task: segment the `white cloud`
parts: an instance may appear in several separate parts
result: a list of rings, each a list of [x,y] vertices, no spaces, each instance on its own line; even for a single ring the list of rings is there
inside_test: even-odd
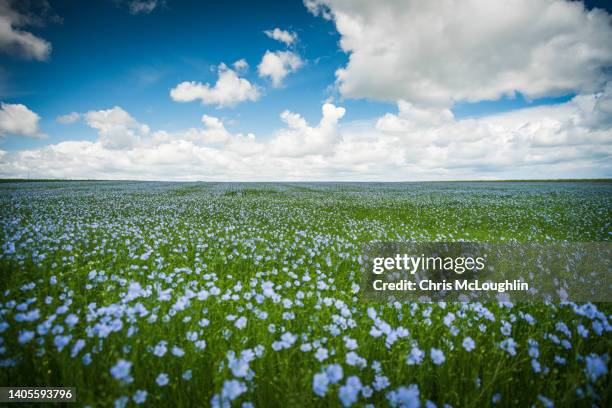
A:
[[[27,31],[20,29],[24,26],[30,25],[34,22],[31,16],[24,14],[13,8],[12,3],[7,0],[0,0],[0,51],[10,54],[15,54],[27,59],[47,60],[51,52],[51,43]]]
[[[244,59],[240,59],[234,62],[232,65],[237,72],[244,72],[248,70],[249,66],[248,62],[243,58]]]
[[[610,125],[612,112],[605,107],[612,96],[612,86],[607,86],[603,92],[587,95],[580,95],[565,104],[527,108],[481,118],[457,120],[446,110],[423,110],[405,102],[398,103],[398,113],[385,115],[377,121],[376,128],[384,135],[383,139],[393,140],[407,162],[412,162],[422,172],[431,172],[440,169],[450,174],[454,171],[468,171],[472,174],[494,176],[502,174],[514,174],[529,178],[548,176],[579,177],[581,173],[573,174],[568,169],[574,169],[578,172],[589,169],[591,176],[598,174],[610,175],[611,167],[608,162],[612,154],[612,129]]]
[[[284,30],[282,30],[279,28],[274,28],[273,30],[269,30],[263,31],[268,37],[278,41],[283,42],[286,46],[290,46],[297,41],[297,33]]]
[[[149,134],[149,127],[136,121],[131,115],[120,107],[116,106],[111,109],[87,112],[84,116],[86,123],[91,127],[97,130],[99,137],[98,142],[105,148],[111,150],[131,149],[138,145],[142,137]]]
[[[170,95],[173,100],[177,102],[190,102],[200,99],[204,105],[215,105],[218,107],[232,107],[241,102],[248,101],[256,101],[260,95],[258,88],[245,79],[239,77],[234,70],[228,68],[225,64],[220,64],[218,71],[218,79],[214,87],[194,81],[180,83],[170,91]]]
[[[417,105],[450,107],[455,101],[493,100],[519,91],[530,98],[571,93],[589,93],[599,91],[609,77],[609,68],[612,64],[612,27],[609,14],[600,9],[586,10],[582,2],[555,0],[520,0],[500,3],[487,0],[455,1],[436,0],[428,1],[411,0],[400,1],[305,0],[305,4],[310,11],[333,20],[341,36],[340,47],[350,55],[348,64],[336,72],[339,89],[343,96],[395,101],[401,99]]]
[[[274,87],[281,87],[284,79],[289,73],[297,71],[304,63],[298,55],[290,51],[266,51],[258,67],[259,77],[269,77],[272,81]]]
[[[203,132],[204,137],[203,138],[204,142],[209,143],[217,143],[226,142],[230,137],[229,133],[222,122],[217,118],[212,116],[206,115],[202,115],[202,121],[206,128]]]
[[[324,155],[329,155],[333,153],[333,149],[340,139],[337,127],[338,121],[345,115],[345,109],[328,103],[322,106],[322,118],[317,127],[310,127],[307,123],[300,115],[285,110],[281,115],[282,120],[287,124],[288,128],[278,131],[270,144],[270,153],[275,156],[288,157],[298,157],[315,154]]]
[[[40,132],[39,127],[40,116],[22,104],[16,104],[0,103],[0,137],[8,134],[12,134],[35,138],[44,138],[47,136]]]
[[[56,119],[57,122],[61,124],[70,124],[74,123],[80,119],[80,114],[77,112],[72,112],[67,114],[59,116]]]
[[[177,139],[183,139],[195,142],[200,142],[206,144],[220,144],[228,142],[232,138],[232,134],[226,129],[222,121],[215,117],[207,115],[203,115],[201,119],[204,125],[203,129],[192,128],[183,133],[178,135]]]
[[[250,133],[246,135],[239,133],[232,133],[226,129],[225,125],[219,118],[208,115],[203,115],[201,119],[204,126],[203,128],[190,128],[184,131],[172,133],[163,130],[154,132],[151,140],[152,144],[162,145],[168,143],[175,143],[179,141],[183,141],[191,143],[198,146],[204,146],[227,151],[236,152],[246,156],[257,154],[264,150],[264,145],[256,142],[255,134]]]
[[[131,14],[147,14],[151,13],[151,12],[162,3],[155,0],[132,0],[128,2],[128,7]]]
[[[384,115],[374,122],[340,123],[346,111],[331,104],[323,104],[321,121],[312,127],[301,115],[287,111],[280,115],[286,126],[266,138],[260,139],[251,134],[231,133],[220,119],[206,115],[202,118],[203,126],[179,132],[150,131],[120,108],[91,112],[84,119],[101,134],[97,141],[63,142],[29,150],[0,153],[0,177],[25,177],[29,169],[32,177],[57,177],[123,179],[192,180],[424,180],[447,179],[612,177],[612,85],[607,85],[600,93],[579,95],[564,104],[534,107],[473,119],[457,119],[445,108],[423,108],[404,101],[399,102],[397,112]],[[132,142],[119,151],[108,141],[110,133],[113,142],[126,136]]]

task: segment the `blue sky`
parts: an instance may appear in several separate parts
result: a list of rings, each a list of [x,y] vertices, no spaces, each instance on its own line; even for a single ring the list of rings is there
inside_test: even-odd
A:
[[[581,38],[580,26],[594,7],[602,7],[595,30],[605,33],[582,44],[606,55],[596,60],[577,61],[564,72],[559,67],[565,63],[562,47],[549,52],[555,54],[542,62],[530,57],[552,42],[543,32],[520,34],[542,14],[541,25],[556,23],[544,21],[546,12],[559,12],[546,0],[522,1],[511,11],[525,21],[501,34],[494,24],[475,33],[472,42],[493,38],[500,42],[479,48],[467,43],[450,44],[447,53],[459,48],[463,54],[448,57],[449,62],[426,49],[438,49],[426,27],[415,31],[421,17],[452,28],[461,23],[466,27],[459,34],[472,30],[470,20],[455,21],[441,9],[416,8],[408,2],[404,5],[357,6],[340,0],[319,0],[264,2],[209,2],[178,0],[145,0],[49,1],[47,9],[35,3],[1,0],[5,10],[38,17],[23,23],[11,16],[14,32],[28,32],[53,46],[48,58],[26,58],[11,47],[0,51],[0,102],[23,105],[40,117],[37,127],[46,139],[0,130],[0,151],[17,154],[57,145],[66,141],[101,141],[100,129],[83,119],[69,125],[58,123],[57,117],[72,112],[85,113],[107,110],[117,106],[153,131],[162,130],[174,135],[191,128],[202,128],[202,114],[218,118],[232,135],[254,133],[259,143],[271,140],[288,125],[279,117],[284,110],[300,114],[313,129],[322,118],[321,107],[326,101],[344,109],[337,120],[341,135],[330,139],[345,143],[356,138],[341,133],[343,129],[369,125],[372,144],[399,130],[413,134],[415,118],[430,117],[445,118],[446,109],[454,114],[453,130],[477,122],[483,127],[482,118],[492,118],[505,126],[515,126],[513,119],[498,114],[526,110],[520,129],[532,124],[534,114],[548,115],[566,126],[561,115],[570,109],[582,109],[580,95],[601,95],[611,71],[604,39],[609,33],[605,21],[612,5],[603,1],[589,2],[582,8],[560,0],[568,24],[558,30]],[[243,101],[230,108],[203,104],[198,101],[178,102],[170,98],[170,90],[185,81],[216,84],[219,63],[230,65],[241,58],[249,63],[248,71],[236,73],[259,90],[257,101]],[[269,78],[257,74],[265,51],[292,51],[303,65],[283,78],[281,87],[273,87]],[[506,47],[525,64],[500,66],[498,54],[483,63],[477,60]],[[290,47],[265,35],[264,31],[276,28],[297,34],[297,41]],[[345,148],[336,146],[327,174],[345,162],[339,155]],[[499,86],[468,73],[482,69],[496,79]],[[317,153],[326,161],[330,151],[303,149],[310,162]],[[541,48],[511,50],[514,36],[526,48],[540,41]],[[599,162],[589,162],[584,173],[605,173],[609,170],[598,171]],[[133,4],[155,5],[151,11],[134,13]],[[357,174],[358,163],[349,169],[334,170],[340,175]],[[394,72],[384,72],[389,64],[377,65],[379,59],[397,64]],[[352,31],[346,20],[363,24],[359,33]],[[435,119],[417,131],[429,132],[433,123],[449,123]],[[550,72],[541,73],[538,64],[551,64]],[[392,17],[379,11],[399,6]],[[480,15],[487,7],[479,6],[469,12]],[[607,140],[605,132],[587,140]],[[533,109],[546,106],[559,107],[556,111]],[[503,13],[492,13],[491,20],[504,18]],[[337,70],[344,70],[347,76],[337,80]],[[448,175],[448,170],[433,174],[431,178]],[[367,176],[384,174],[368,168]],[[517,86],[502,84],[505,80],[517,82]],[[18,162],[7,173],[18,172]],[[422,94],[438,97],[434,102]],[[429,147],[441,145],[433,139]],[[407,138],[401,146],[410,146]]]
[[[43,141],[10,136],[0,141],[1,149],[19,149],[61,140],[90,138],[95,139],[97,133],[82,123],[65,127],[55,122],[56,117],[73,111],[80,112],[120,106],[153,128],[176,130],[198,125],[202,114],[207,113],[234,121],[230,129],[265,136],[281,125],[279,114],[286,109],[298,112],[315,123],[320,115],[320,104],[333,94],[334,71],[346,62],[348,56],[337,47],[339,37],[332,22],[312,16],[300,1],[259,2],[241,1],[232,3],[171,1],[147,14],[130,14],[125,6],[111,1],[92,1],[86,6],[76,1],[52,1],[52,10],[64,20],[61,24],[49,22],[43,27],[36,27],[30,31],[52,42],[53,48],[50,60],[41,62],[24,60],[4,55],[0,56],[0,64],[8,74],[1,95],[3,101],[24,104],[42,116],[41,127],[51,137]],[[229,64],[244,57],[252,67],[244,77],[265,87],[264,95],[258,103],[244,103],[234,108],[220,109],[195,102],[178,104],[170,99],[169,92],[178,82],[187,81],[215,82],[216,72],[213,67],[222,62]],[[297,32],[299,41],[295,48],[307,62],[298,75],[287,77],[284,88],[270,89],[266,80],[259,79],[254,69],[265,51],[286,49],[282,43],[267,37],[263,32],[276,27]],[[393,104],[358,100],[346,100],[347,120],[376,117],[392,108]]]

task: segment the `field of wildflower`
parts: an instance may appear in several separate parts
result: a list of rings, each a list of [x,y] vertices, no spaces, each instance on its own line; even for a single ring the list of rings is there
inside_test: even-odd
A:
[[[417,406],[612,406],[610,363],[612,351],[612,308],[609,304],[481,303],[376,303],[360,298],[360,249],[365,242],[378,241],[609,242],[612,238],[612,182],[384,183],[271,183],[267,184],[116,182],[7,182],[0,185],[0,386],[76,386],[78,406],[212,406],[216,407]]]

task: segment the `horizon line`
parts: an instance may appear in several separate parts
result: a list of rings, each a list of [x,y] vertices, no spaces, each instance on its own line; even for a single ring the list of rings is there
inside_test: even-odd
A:
[[[38,178],[34,179],[20,178],[4,178],[0,177],[0,183],[50,182],[140,182],[144,183],[149,182],[172,183],[254,183],[275,183],[279,184],[286,183],[399,183],[438,183],[451,182],[455,183],[478,182],[578,182],[612,182],[612,178],[561,178],[539,179],[459,179],[437,180],[428,180],[380,181],[332,180],[293,180],[295,181],[279,180],[245,181],[233,180],[220,181],[206,180],[157,180],[153,179],[149,180],[121,179],[74,179],[52,178]]]

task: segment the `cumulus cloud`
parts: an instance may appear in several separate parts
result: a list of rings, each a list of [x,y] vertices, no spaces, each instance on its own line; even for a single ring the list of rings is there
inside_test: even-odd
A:
[[[612,131],[610,124],[612,114],[606,106],[612,94],[611,86],[607,86],[603,92],[577,96],[567,103],[523,109],[476,119],[456,120],[449,111],[433,109],[423,110],[403,101],[398,102],[398,113],[385,115],[377,121],[376,129],[382,133],[382,139],[393,140],[410,147],[398,150],[403,153],[405,160],[418,166],[421,172],[442,169],[450,173],[456,170],[470,171],[476,174],[523,174],[530,179],[563,168],[589,168],[597,174],[610,174],[610,165],[606,163],[612,154]],[[563,173],[565,177],[571,177],[572,173]]]
[[[203,128],[191,128],[184,132],[176,135],[175,139],[182,139],[205,144],[224,144],[229,142],[233,139],[242,138],[241,134],[234,135],[227,130],[223,122],[217,117],[207,115],[203,115],[201,119],[204,126]]]
[[[270,144],[270,153],[275,156],[297,157],[316,154],[323,155],[329,155],[333,153],[333,149],[340,139],[340,136],[337,128],[338,122],[345,114],[345,109],[341,107],[337,107],[329,103],[325,103],[322,108],[322,118],[317,127],[310,127],[304,118],[298,114],[288,111],[284,111],[281,115],[281,119],[286,123],[288,127],[277,132]]]
[[[201,131],[203,141],[206,143],[220,143],[225,142],[230,139],[230,134],[227,130],[222,122],[218,118],[211,116],[207,115],[203,115],[202,121],[205,126],[205,130]]]
[[[0,103],[0,137],[10,134],[34,138],[43,138],[47,136],[40,132],[39,127],[40,116],[22,104],[16,104]]]
[[[86,124],[98,131],[98,142],[106,149],[113,150],[130,149],[138,145],[142,137],[148,135],[150,128],[145,124],[141,124],[128,113],[120,107],[116,106],[111,109],[87,112],[84,116]]]
[[[163,3],[163,2],[156,0],[132,0],[128,2],[128,7],[130,14],[148,14],[150,13]]]
[[[218,79],[214,86],[193,81],[182,82],[170,91],[170,95],[173,100],[177,102],[191,102],[199,99],[204,105],[215,105],[220,108],[223,107],[232,107],[241,102],[248,101],[255,101],[260,97],[260,93],[257,87],[244,78],[240,78],[235,71],[229,68],[223,62],[218,69]]]
[[[457,119],[447,108],[418,106],[405,101],[398,102],[396,112],[386,114],[371,122],[341,123],[346,110],[331,104],[323,104],[320,122],[312,126],[299,114],[287,111],[280,114],[285,127],[264,138],[231,132],[219,118],[206,115],[202,117],[202,126],[178,132],[150,131],[120,108],[91,112],[85,118],[101,135],[96,141],[63,142],[29,150],[0,153],[0,177],[24,177],[29,169],[33,177],[56,177],[124,179],[203,180],[379,180],[386,181],[452,179],[547,178],[612,177],[612,85],[606,85],[601,92],[579,95],[563,104],[533,107],[477,118]],[[108,141],[109,135],[118,137],[127,134],[132,143],[119,151]]]
[[[61,124],[70,124],[74,123],[80,119],[81,115],[77,112],[72,112],[67,114],[59,116],[56,119],[57,122]]]
[[[37,23],[37,19],[33,15],[24,13],[18,10],[14,7],[14,3],[8,0],[0,0],[0,51],[10,54],[21,56],[26,59],[47,60],[51,52],[51,43],[21,28]]]
[[[232,65],[237,72],[243,72],[248,70],[249,66],[248,62],[243,58],[244,59],[240,59],[234,62]]]
[[[396,101],[401,99],[417,105],[449,107],[456,101],[492,100],[519,92],[531,98],[572,93],[590,93],[599,91],[609,78],[609,68],[612,64],[612,27],[609,14],[600,9],[587,10],[582,2],[559,0],[521,0],[499,3],[486,0],[456,1],[435,0],[431,1],[391,1],[305,0],[305,5],[312,13],[334,21],[341,38],[340,46],[349,56],[348,64],[336,71],[337,83],[342,96]]]
[[[264,148],[263,144],[257,143],[255,135],[251,133],[245,135],[241,133],[231,133],[225,126],[221,119],[208,115],[203,115],[201,119],[204,127],[198,128],[190,128],[186,130],[172,133],[163,130],[155,131],[150,141],[153,144],[160,145],[182,141],[188,142],[198,146],[207,146],[232,152],[239,153],[244,156],[254,155],[260,153]]]
[[[268,50],[264,55],[261,62],[258,66],[258,72],[260,77],[268,77],[272,80],[272,84],[274,87],[278,87],[282,86],[284,78],[290,73],[297,71],[304,63],[298,55],[290,51],[277,51],[273,52]]]
[[[281,42],[285,44],[286,46],[290,46],[294,44],[297,40],[297,33],[283,30],[277,27],[272,30],[265,30],[264,32],[268,37]]]

